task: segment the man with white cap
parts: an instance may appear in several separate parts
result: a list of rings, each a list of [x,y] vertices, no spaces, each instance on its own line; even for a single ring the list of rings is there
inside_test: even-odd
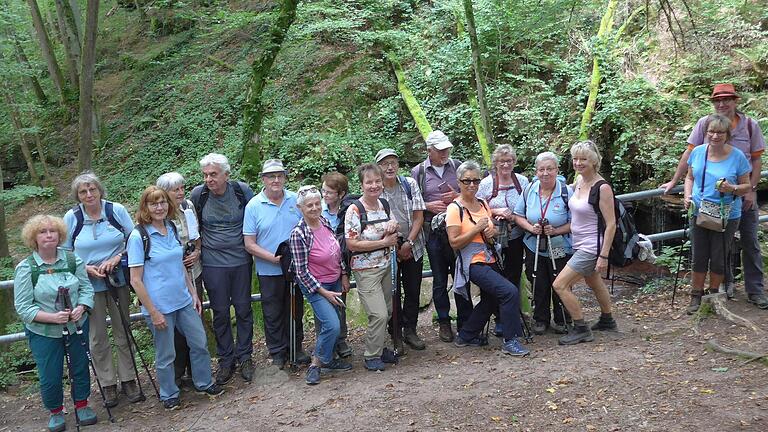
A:
[[[220,385],[230,381],[236,367],[239,363],[241,376],[248,382],[253,378],[252,354],[253,318],[251,303],[251,286],[252,258],[244,248],[242,230],[245,205],[253,195],[251,188],[243,182],[229,181],[230,165],[225,155],[212,153],[200,159],[200,164],[205,184],[193,188],[191,199],[197,212],[201,237],[201,255],[203,279],[213,313],[213,328],[217,346],[218,366],[216,381]],[[235,311],[237,331],[237,345],[233,340],[230,311],[233,306]]]
[[[280,257],[274,255],[280,243],[289,239],[292,230],[300,220],[301,214],[296,206],[297,194],[284,188],[288,173],[279,159],[271,159],[264,162],[260,175],[264,185],[262,191],[251,199],[246,207],[243,228],[245,247],[248,252],[255,257],[256,269],[261,295],[266,344],[273,363],[282,369],[288,359],[289,349],[296,349],[296,362],[307,363],[311,360],[301,348],[303,337],[303,327],[300,320],[295,323],[291,316],[290,297],[280,264]],[[297,316],[303,316],[303,297],[299,295],[294,298],[297,309]],[[296,327],[296,346],[290,348],[289,329],[292,324]]]
[[[433,300],[438,317],[440,341],[453,342],[454,335],[450,322],[450,302],[447,289],[448,275],[454,273],[455,256],[446,238],[431,234],[431,220],[437,214],[445,211],[448,204],[458,196],[458,184],[456,170],[460,162],[450,158],[452,144],[443,132],[436,130],[427,135],[426,144],[428,155],[427,159],[412,169],[412,176],[416,179],[426,207],[423,232],[427,239],[426,247],[433,276]],[[457,325],[459,328],[472,312],[472,303],[460,296],[454,296],[457,309]]]
[[[375,160],[383,172],[384,191],[382,197],[388,201],[392,217],[399,223],[397,258],[398,262],[398,290],[402,289],[404,293],[404,300],[401,308],[397,312],[399,329],[392,327],[394,323],[390,320],[390,326],[392,333],[401,329],[404,342],[417,351],[425,349],[425,344],[416,332],[423,265],[424,243],[422,228],[425,206],[419,187],[414,178],[398,175],[399,157],[393,149],[385,148],[376,153]],[[399,353],[406,353],[402,346],[396,346]],[[403,343],[398,337],[396,344]]]
[[[736,109],[740,98],[733,85],[729,83],[715,84],[710,100],[715,112],[731,119],[731,145],[742,151],[750,162],[752,168],[750,178],[752,189],[743,199],[742,213],[739,227],[745,290],[747,294],[747,300],[761,309],[768,309],[768,298],[765,294],[763,284],[763,266],[760,245],[758,238],[758,223],[759,209],[756,201],[756,189],[761,177],[761,158],[766,146],[765,139],[758,122]],[[661,185],[667,194],[688,170],[688,160],[694,147],[708,142],[707,133],[707,120],[709,116],[703,116],[696,124],[688,139],[688,145],[679,162],[678,167],[670,182]],[[728,296],[732,297],[732,286],[734,278],[732,265],[726,265],[726,281]]]

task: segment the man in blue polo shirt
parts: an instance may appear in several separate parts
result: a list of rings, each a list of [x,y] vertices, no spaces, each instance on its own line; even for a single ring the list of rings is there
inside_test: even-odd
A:
[[[293,323],[296,329],[296,347],[289,347],[289,326],[292,322],[290,310],[290,292],[286,287],[286,283],[279,262],[279,257],[275,253],[280,243],[288,239],[292,230],[301,218],[301,214],[296,206],[296,194],[285,189],[287,171],[279,159],[271,159],[264,162],[261,177],[264,187],[260,193],[252,198],[246,206],[243,230],[245,249],[255,257],[257,275],[261,293],[266,343],[273,363],[283,369],[288,357],[289,349],[295,349],[297,363],[309,363],[310,359],[302,350],[303,332],[300,319]],[[303,316],[303,301],[301,295],[296,295],[295,300],[298,318]]]

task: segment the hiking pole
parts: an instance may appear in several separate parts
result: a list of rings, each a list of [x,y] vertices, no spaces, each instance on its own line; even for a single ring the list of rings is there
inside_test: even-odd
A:
[[[396,358],[400,356],[399,347],[401,342],[400,333],[399,315],[398,311],[400,307],[400,292],[397,281],[397,263],[396,246],[390,247],[390,258],[391,262],[390,264],[393,300],[392,311],[392,323],[393,350]]]
[[[76,401],[74,390],[74,380],[72,363],[70,349],[70,333],[66,323],[62,328],[62,337],[64,345],[64,351],[66,363],[68,371],[68,379],[70,386],[70,391],[74,407],[74,412],[76,423],[76,427],[77,431],[80,431],[80,420],[77,412]],[[55,303],[55,307],[57,311],[61,311],[66,310],[66,303],[63,297],[63,287],[59,287],[59,289]]]
[[[110,423],[114,423],[115,420],[108,405],[107,406],[104,390],[100,382],[92,357],[88,344],[85,340],[82,328],[76,321],[72,321],[76,329],[76,333],[79,337],[81,346],[85,352],[87,358],[95,379],[101,395],[103,403],[108,415]],[[58,294],[61,298],[65,309],[72,311],[73,309],[69,293],[69,289],[59,285]],[[67,335],[67,339],[68,341],[69,331],[65,324],[64,329]],[[75,408],[75,413],[77,413],[77,408]],[[77,419],[78,423],[79,425],[79,419]]]
[[[557,277],[559,273],[556,262],[554,257],[552,245],[551,240],[551,236],[547,235],[547,240],[548,252],[551,262],[553,274],[553,281]],[[558,302],[560,305],[561,312],[563,320],[563,324],[567,332],[568,326],[565,311],[565,307],[562,302],[558,295]],[[553,307],[553,315],[554,317],[555,296],[554,289],[552,284],[550,284],[550,289],[551,299]],[[548,225],[548,221],[545,218],[544,220]]]
[[[290,296],[290,307],[289,330],[289,357],[290,369],[295,370],[298,368],[296,360],[296,354],[296,316],[297,310],[295,302],[295,293],[294,284],[291,282],[287,282]]]
[[[134,348],[133,344],[136,344],[129,323],[121,306],[117,289],[110,276],[108,276],[105,280],[108,291],[119,311],[120,319],[127,341],[128,348],[135,374],[140,396],[137,402],[146,400],[143,390],[134,354]],[[154,381],[147,371],[153,384],[154,386]],[[138,345],[136,345],[136,351],[139,350]]]
[[[678,286],[679,274],[681,266],[684,246],[687,240],[690,219],[692,216],[692,205],[689,205],[687,213],[684,217],[683,230],[683,240],[680,248],[677,267],[675,275],[675,281],[673,287],[673,292],[671,306],[675,307],[674,306],[676,295],[676,291]]]

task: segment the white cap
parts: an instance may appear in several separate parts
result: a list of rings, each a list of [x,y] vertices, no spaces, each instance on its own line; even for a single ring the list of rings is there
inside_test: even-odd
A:
[[[439,130],[431,131],[425,140],[427,148],[433,147],[437,150],[442,150],[453,147],[452,143],[450,142],[448,138],[443,132]]]

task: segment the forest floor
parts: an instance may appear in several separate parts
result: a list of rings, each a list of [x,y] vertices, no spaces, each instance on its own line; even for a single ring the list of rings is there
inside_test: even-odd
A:
[[[768,339],[762,334],[732,324],[714,315],[696,320],[684,314],[687,296],[679,290],[675,308],[670,306],[671,285],[658,294],[638,295],[637,288],[618,287],[614,296],[619,331],[597,333],[595,342],[568,347],[558,347],[556,334],[539,335],[528,347],[533,355],[523,359],[513,358],[500,354],[500,340],[491,336],[491,345],[481,348],[460,348],[438,341],[430,307],[420,315],[419,332],[428,344],[425,351],[410,350],[400,363],[383,372],[371,373],[362,368],[361,348],[364,329],[352,329],[350,339],[355,351],[352,371],[323,377],[320,385],[309,387],[304,382],[305,367],[294,373],[270,366],[261,340],[256,344],[257,373],[253,383],[247,385],[237,374],[220,397],[212,398],[183,390],[181,411],[165,412],[146,382],[148,401],[132,405],[123,400],[113,411],[116,422],[109,424],[104,408],[98,407],[99,426],[84,429],[111,431],[298,430],[370,431],[471,430],[560,431],[768,431],[768,376],[765,363],[727,356],[707,350],[704,342],[714,338],[722,345],[759,353],[768,352]],[[47,418],[37,393],[12,391],[0,394],[0,431],[44,430]],[[761,311],[746,303],[743,290],[738,290],[736,299],[727,303],[732,311],[754,321],[763,331],[768,330],[768,311]],[[585,286],[575,289],[586,305],[586,317],[595,319],[599,312]],[[74,416],[67,416],[69,430],[74,430]],[[91,400],[98,405],[95,388]]]

